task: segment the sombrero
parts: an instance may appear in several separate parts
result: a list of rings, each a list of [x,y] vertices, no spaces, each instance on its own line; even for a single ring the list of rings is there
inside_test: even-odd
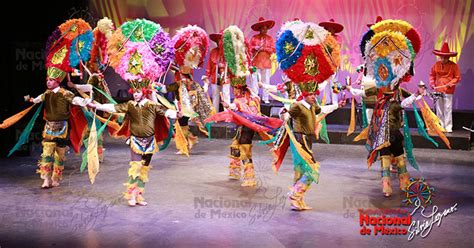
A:
[[[252,25],[251,26],[252,30],[257,31],[259,31],[262,27],[266,26],[268,30],[269,29],[270,29],[275,25],[275,21],[271,20],[266,20],[262,17],[260,17],[258,21]]]

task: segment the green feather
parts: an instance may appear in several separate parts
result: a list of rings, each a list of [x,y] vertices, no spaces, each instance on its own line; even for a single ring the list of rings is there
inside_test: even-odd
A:
[[[24,144],[28,142],[29,138],[29,136],[33,127],[38,116],[41,111],[43,103],[42,102],[34,114],[32,118],[28,123],[24,130],[22,132],[17,142],[14,146],[9,152],[7,156],[8,157],[9,157]]]

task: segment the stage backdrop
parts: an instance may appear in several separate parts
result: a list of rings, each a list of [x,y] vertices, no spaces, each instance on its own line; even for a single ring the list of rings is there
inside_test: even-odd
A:
[[[386,19],[403,19],[409,22],[420,32],[422,39],[422,48],[416,59],[416,76],[405,86],[411,90],[415,89],[417,83],[421,80],[428,83],[430,69],[437,59],[432,53],[433,48],[439,48],[443,41],[448,41],[451,50],[458,51],[458,56],[453,59],[459,64],[462,75],[462,80],[456,91],[453,105],[456,110],[474,110],[474,101],[472,97],[474,90],[474,77],[473,73],[474,57],[474,41],[472,37],[474,30],[472,0],[449,1],[441,0],[327,0],[199,0],[95,0],[91,2],[91,9],[95,10],[97,17],[108,16],[118,25],[127,20],[137,18],[147,18],[160,24],[173,36],[176,30],[188,24],[195,24],[205,29],[208,33],[217,32],[232,24],[239,26],[249,39],[254,33],[250,27],[259,17],[275,20],[276,24],[274,28],[269,31],[269,35],[275,36],[282,23],[295,18],[318,23],[332,18],[345,26],[341,35],[343,43],[342,53],[343,57],[341,66],[342,70],[338,77],[341,82],[346,75],[350,75],[355,78],[355,67],[361,63],[361,59],[359,46],[362,35],[368,30],[366,24],[373,23],[378,15]],[[280,83],[280,71],[272,77],[272,83]],[[196,78],[200,78],[203,71],[197,73]]]

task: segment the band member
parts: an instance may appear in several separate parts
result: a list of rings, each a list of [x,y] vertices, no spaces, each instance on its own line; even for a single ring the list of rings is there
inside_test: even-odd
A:
[[[250,39],[250,47],[251,65],[255,68],[255,72],[252,73],[252,81],[250,87],[253,93],[258,95],[259,89],[258,83],[261,82],[266,85],[270,84],[271,70],[272,66],[272,62],[270,58],[273,53],[275,53],[275,44],[274,40],[271,36],[267,34],[268,30],[274,26],[275,22],[272,20],[266,20],[262,17],[260,17],[258,22],[255,23],[251,26],[252,30],[259,32]],[[269,97],[266,91],[262,91],[262,101],[269,104]]]
[[[456,86],[461,79],[460,71],[458,65],[449,59],[452,57],[457,56],[457,52],[450,51],[449,47],[447,42],[444,42],[440,50],[434,50],[433,53],[441,58],[439,62],[438,60],[432,67],[430,75],[430,87],[436,92],[442,93],[440,98],[436,101],[436,113],[441,122],[441,126],[449,133],[452,132],[452,128],[453,124],[452,119],[452,105],[453,95],[455,92]]]

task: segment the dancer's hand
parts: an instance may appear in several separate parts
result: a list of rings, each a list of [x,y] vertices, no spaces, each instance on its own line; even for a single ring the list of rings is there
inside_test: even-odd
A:
[[[177,119],[179,119],[183,117],[183,113],[180,111],[178,111],[176,115],[177,117]]]

